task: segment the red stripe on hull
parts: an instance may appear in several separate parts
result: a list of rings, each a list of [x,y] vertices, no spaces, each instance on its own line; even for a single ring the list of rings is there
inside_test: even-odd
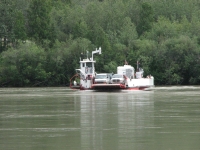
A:
[[[80,85],[81,86],[71,86],[72,89],[89,90],[145,90],[150,87],[146,86],[136,87],[127,87],[123,84],[93,84],[91,88],[84,88],[84,87]]]
[[[129,88],[126,90],[144,90],[149,87],[132,87],[134,88]]]

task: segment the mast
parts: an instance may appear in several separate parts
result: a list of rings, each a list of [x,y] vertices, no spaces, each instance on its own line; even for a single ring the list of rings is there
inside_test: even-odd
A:
[[[93,54],[97,53],[101,54],[101,48],[100,46],[98,50],[97,51],[97,47],[95,51],[92,51],[92,62],[93,60]]]

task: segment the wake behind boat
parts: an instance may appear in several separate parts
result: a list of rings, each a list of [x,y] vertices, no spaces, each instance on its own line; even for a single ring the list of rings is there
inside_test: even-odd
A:
[[[135,68],[130,65],[118,66],[117,68],[117,72],[116,74],[106,73],[97,74],[95,71],[95,65],[93,65],[97,62],[93,60],[93,56],[96,52],[97,53],[101,54],[101,48],[97,49],[99,50],[92,51],[92,58],[88,59],[88,58],[84,59],[80,59],[80,68],[76,70],[77,74],[74,75],[70,80],[70,88],[74,89],[87,90],[148,90],[154,87],[154,77],[150,75],[146,77],[143,77],[144,72],[142,68],[139,68],[138,61],[137,64],[137,68],[135,72]]]

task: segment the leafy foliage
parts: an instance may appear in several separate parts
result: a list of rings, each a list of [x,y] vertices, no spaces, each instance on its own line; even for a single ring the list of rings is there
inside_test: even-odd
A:
[[[142,3],[140,14],[140,18],[139,23],[137,26],[137,30],[139,35],[141,35],[145,32],[150,30],[152,28],[153,20],[153,10],[150,4],[145,2],[146,3]]]
[[[50,0],[43,0],[45,1],[37,0],[32,0],[30,3],[30,5],[28,11],[28,34],[29,38],[33,39],[39,43],[43,43],[43,40],[50,39],[48,40],[52,39],[52,34],[54,33],[53,28],[50,22],[50,15],[51,9]]]
[[[44,64],[46,58],[44,50],[33,43],[32,42],[28,42],[25,44],[20,44],[17,50],[13,48],[10,49],[1,53],[1,63],[0,67],[1,81],[2,87],[6,84],[8,84],[14,86],[31,86],[34,84],[36,84],[47,81],[49,74],[45,71]]]
[[[7,50],[10,44],[12,44],[14,41],[14,12],[15,14],[14,4],[12,0],[4,0],[0,2],[0,33],[0,42],[1,40],[0,48],[0,52],[4,51],[2,50]]]
[[[85,54],[99,47],[102,47],[102,55],[96,56],[96,72],[116,72],[116,67],[124,64],[125,59],[131,65],[136,66],[136,62],[139,61],[144,70],[146,75],[150,74],[154,76],[156,84],[174,85],[181,84],[200,84],[200,21],[199,17],[200,13],[200,4],[198,0],[189,1],[183,0],[140,0],[125,0],[121,1],[117,0],[21,0],[14,1],[10,0],[2,0],[0,7],[0,81],[1,86],[49,86],[68,85],[71,76],[75,73],[75,68],[79,68],[79,58],[81,53]]]

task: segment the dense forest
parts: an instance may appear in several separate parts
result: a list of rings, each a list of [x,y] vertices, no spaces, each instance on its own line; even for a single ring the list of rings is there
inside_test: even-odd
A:
[[[95,56],[97,72],[116,72],[117,65],[123,65],[125,60],[131,65],[136,67],[136,62],[139,61],[146,74],[150,74],[154,76],[156,85],[196,85],[200,83],[200,0],[13,0],[0,0],[0,37],[1,41],[0,48],[0,86],[4,87],[65,86],[69,83],[70,78],[75,74],[75,68],[79,68],[79,62],[80,54],[92,51],[101,46],[102,50],[102,55]]]

